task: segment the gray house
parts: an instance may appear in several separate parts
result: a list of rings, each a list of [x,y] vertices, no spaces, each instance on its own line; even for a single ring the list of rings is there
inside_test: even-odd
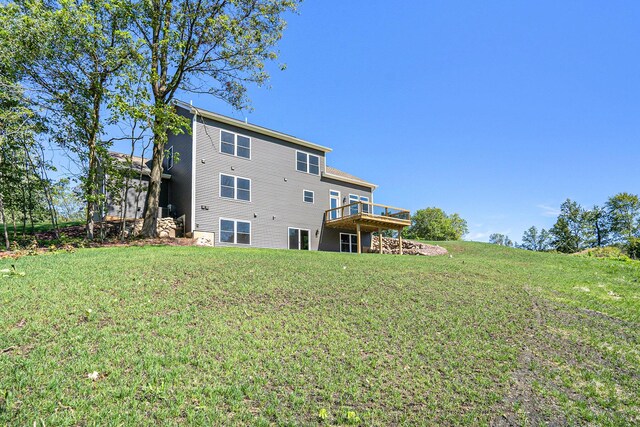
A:
[[[410,224],[408,211],[374,203],[374,191],[377,185],[326,165],[326,156],[332,149],[293,136],[197,108],[186,103],[175,102],[178,112],[191,120],[191,132],[180,135],[170,135],[166,148],[169,154],[165,163],[162,187],[162,213],[185,217],[185,235],[196,237],[207,236],[220,246],[231,246],[357,252],[370,246],[371,232],[386,229],[400,230]],[[114,216],[119,213],[118,207],[110,207],[109,213]],[[171,153],[179,153],[179,160],[173,163]],[[139,168],[144,169],[148,165],[140,164]]]

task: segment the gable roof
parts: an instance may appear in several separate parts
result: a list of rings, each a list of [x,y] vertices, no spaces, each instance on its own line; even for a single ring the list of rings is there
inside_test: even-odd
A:
[[[223,115],[192,106],[194,105],[183,102],[185,101],[174,100],[174,105],[187,110],[194,114],[244,129],[264,135],[269,136],[295,144],[303,147],[317,150],[326,153],[331,152],[333,149],[323,146],[277,131],[260,126],[252,124]]]
[[[322,176],[333,179],[363,186],[368,187],[373,189],[377,188],[377,185],[366,181],[353,175],[327,165],[325,168],[325,172],[323,172]]]
[[[124,166],[129,166],[133,170],[146,176],[150,176],[151,170],[149,166],[148,166],[151,161],[151,158],[144,158],[137,156],[131,156],[127,154],[111,151],[109,151],[108,154],[112,159],[117,161]],[[161,178],[171,178],[171,174],[163,173]],[[128,164],[129,160],[131,160],[131,165]]]

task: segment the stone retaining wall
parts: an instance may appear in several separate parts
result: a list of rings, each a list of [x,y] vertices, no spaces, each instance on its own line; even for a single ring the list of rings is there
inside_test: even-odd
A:
[[[157,232],[159,238],[176,238],[176,230],[181,230],[183,226],[180,218],[176,219],[169,217],[157,219]],[[144,220],[142,219],[138,219],[134,221],[128,222],[125,228],[125,235],[128,236],[131,234],[134,236],[138,236],[141,232]]]
[[[431,245],[411,240],[407,240],[403,239],[402,245],[403,249],[403,254],[408,255],[416,255],[429,256],[444,255],[448,253],[446,249],[436,245]],[[383,249],[383,253],[390,254],[399,254],[399,241],[398,239],[383,237],[382,243]],[[373,236],[371,246],[368,251],[375,253],[379,252],[379,243],[378,236]]]

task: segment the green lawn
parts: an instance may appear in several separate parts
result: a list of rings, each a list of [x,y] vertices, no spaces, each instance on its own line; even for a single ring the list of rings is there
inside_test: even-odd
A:
[[[33,231],[35,233],[42,233],[48,231],[53,230],[52,222],[40,222],[34,224]],[[58,223],[58,227],[61,228],[73,226],[83,225],[84,221],[62,221]],[[16,237],[22,238],[22,222],[16,224]],[[13,235],[13,224],[9,223],[7,225],[7,230],[11,239]],[[25,230],[26,235],[30,235],[32,230],[30,223],[27,223]],[[0,224],[0,234],[4,234],[4,228],[2,224]]]
[[[511,425],[566,424],[627,425],[640,422],[640,264],[529,252],[475,243],[446,243],[453,257],[363,256],[311,252],[183,247],[141,247],[90,249],[0,261],[0,269],[14,265],[24,276],[8,274],[0,280],[0,425],[249,425],[420,425],[424,424]]]

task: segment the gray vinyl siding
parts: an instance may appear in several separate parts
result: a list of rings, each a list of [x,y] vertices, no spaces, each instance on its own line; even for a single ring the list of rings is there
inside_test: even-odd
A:
[[[168,139],[166,149],[174,148],[174,153],[179,153],[179,161],[175,162],[171,169],[164,172],[171,174],[172,178],[169,184],[169,198],[170,202],[174,208],[177,216],[185,215],[185,230],[188,231],[192,229],[191,219],[192,217],[192,166],[193,156],[192,147],[193,139],[191,129],[192,115],[179,108],[179,113],[190,120],[189,128],[185,130],[185,133],[177,135],[171,134]]]
[[[141,218],[144,210],[149,178],[143,175],[141,182],[139,178],[130,178],[129,183],[129,187],[126,196],[125,219]],[[122,214],[122,207],[120,195],[124,193],[124,187],[119,194],[113,194],[107,191],[106,198],[106,216],[109,218],[120,218]]]
[[[129,185],[126,196],[126,206],[125,219],[137,219],[143,217],[149,180],[149,176],[145,176],[129,179]],[[106,192],[106,216],[111,219],[119,219],[122,215],[122,198],[119,196],[123,195],[125,190],[123,181],[123,187],[116,195],[111,192]],[[169,198],[168,188],[170,184],[170,180],[166,179],[162,179],[159,207],[164,208],[167,206]]]
[[[329,190],[334,189],[340,191],[342,199],[351,193],[371,198],[371,189],[322,178],[318,175],[307,174],[296,170],[296,150],[319,156],[321,172],[325,166],[325,157],[323,152],[298,146],[294,144],[197,116],[196,133],[196,172],[195,231],[215,232],[216,244],[224,246],[219,240],[219,219],[223,218],[251,222],[251,247],[288,248],[288,227],[310,230],[310,249],[334,250],[339,251],[339,230],[323,228],[324,213],[329,207]],[[220,197],[220,173],[251,179],[251,202],[231,200]],[[220,129],[251,137],[251,159],[236,157],[220,152]],[[310,204],[303,201],[303,190],[314,191],[314,203]],[[370,239],[368,235],[363,237],[363,245]]]

